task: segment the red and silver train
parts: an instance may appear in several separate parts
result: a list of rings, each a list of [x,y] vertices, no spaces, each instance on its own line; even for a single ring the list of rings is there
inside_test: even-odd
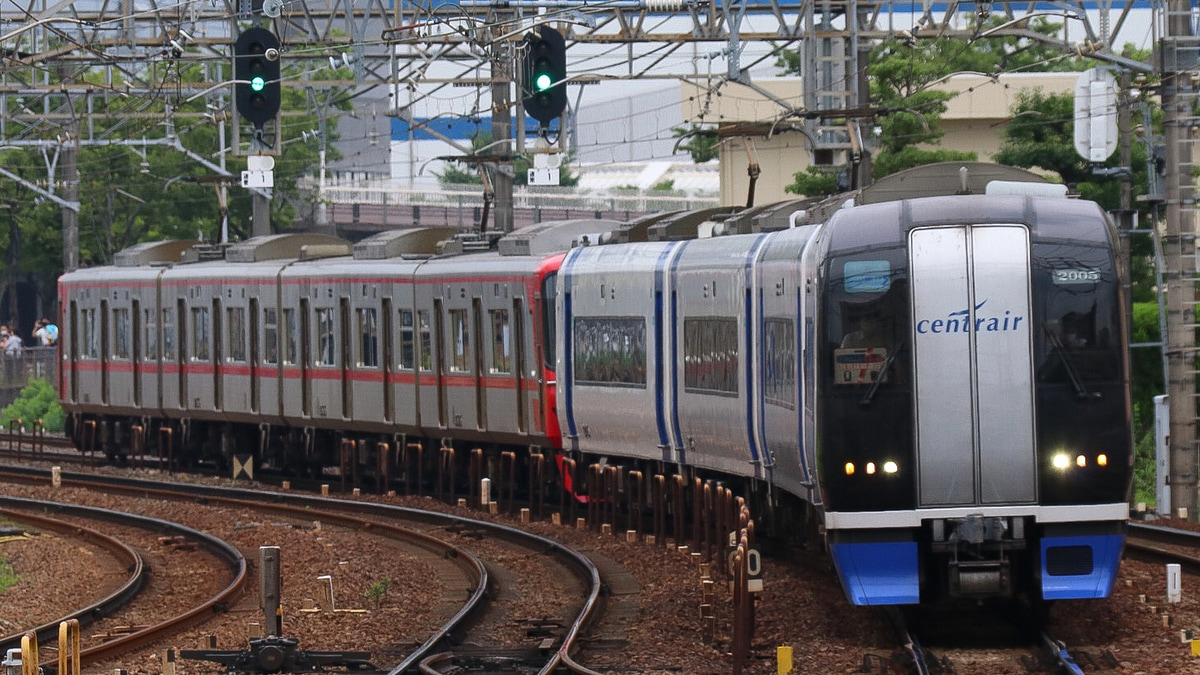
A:
[[[574,221],[537,225],[494,239],[470,240],[438,228],[382,233],[354,245],[317,235],[276,235],[219,248],[169,241],[124,250],[111,266],[79,270],[61,278],[61,394],[75,438],[118,455],[135,424],[154,442],[166,428],[184,458],[227,463],[234,453],[255,455],[257,465],[312,470],[338,463],[342,439],[395,442],[423,438],[445,445],[554,448],[566,456],[722,479],[757,501],[756,515],[772,526],[801,521],[774,515],[798,512],[822,527],[847,598],[856,604],[901,604],[1024,594],[1043,600],[1107,597],[1122,553],[1132,462],[1127,332],[1113,226],[1099,207],[1026,182],[1026,173],[981,163],[913,169],[831,201],[660,215],[633,223]]]

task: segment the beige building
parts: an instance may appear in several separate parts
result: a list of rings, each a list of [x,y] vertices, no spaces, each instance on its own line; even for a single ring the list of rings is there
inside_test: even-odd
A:
[[[812,163],[804,134],[788,129],[800,125],[800,118],[786,116],[786,109],[803,109],[800,78],[778,78],[754,83],[761,91],[743,85],[726,83],[715,94],[695,84],[686,83],[681,86],[682,114],[685,123],[720,125],[722,138],[720,153],[721,199],[723,204],[746,203],[750,182],[748,169],[752,157],[762,170],[755,183],[754,203],[762,204],[796,197],[784,191],[784,187]],[[1004,128],[1020,92],[1040,89],[1047,93],[1073,92],[1079,73],[1020,73],[995,76],[961,74],[948,77],[934,88],[956,94],[949,102],[941,123],[944,134],[938,147],[951,150],[976,152],[980,161],[990,160],[999,149]]]

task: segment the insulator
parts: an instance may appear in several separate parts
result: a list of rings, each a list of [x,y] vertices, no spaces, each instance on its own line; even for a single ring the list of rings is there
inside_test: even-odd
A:
[[[683,0],[645,0],[645,8],[652,12],[676,12],[685,9],[685,4]]]

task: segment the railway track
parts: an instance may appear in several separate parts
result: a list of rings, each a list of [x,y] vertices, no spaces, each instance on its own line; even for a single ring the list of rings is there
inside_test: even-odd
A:
[[[176,523],[135,514],[88,506],[14,497],[0,496],[0,513],[15,521],[73,531],[75,536],[83,536],[100,542],[105,547],[129,559],[134,568],[128,581],[113,593],[94,603],[67,612],[58,620],[24,630],[4,638],[0,645],[4,650],[20,647],[22,635],[29,631],[36,632],[39,641],[48,641],[58,636],[60,622],[76,619],[83,625],[111,615],[128,604],[144,586],[147,570],[140,555],[113,537],[80,526],[39,515],[48,512],[76,518],[104,521],[113,525],[140,529],[160,535],[182,537],[198,544],[225,563],[230,572],[230,579],[221,591],[204,601],[164,621],[108,639],[82,650],[80,656],[83,663],[101,661],[154,642],[223,609],[243,591],[247,575],[247,565],[240,551],[211,535]],[[53,666],[47,662],[42,666],[53,671]]]
[[[439,672],[439,668],[486,667],[497,662],[544,674],[561,668],[581,673],[592,672],[572,660],[578,638],[602,612],[600,575],[595,565],[584,556],[555,541],[511,527],[450,514],[379,504],[305,495],[186,484],[166,484],[156,481],[72,474],[62,474],[63,485],[132,496],[195,501],[241,509],[252,509],[305,519],[319,518],[323,523],[397,537],[423,538],[426,545],[440,560],[477,568],[472,595],[446,622],[389,670],[390,674]],[[547,622],[535,628],[544,636],[535,648],[517,648],[493,637],[494,627],[520,621],[521,617],[505,616],[505,603],[489,597],[488,575],[484,563],[464,547],[445,543],[448,533],[472,541],[489,540],[554,562],[555,569],[525,583],[546,584],[549,579],[572,577],[576,595],[565,605],[546,607],[544,617],[569,617],[557,622]],[[37,469],[12,469],[0,473],[0,479],[39,482],[49,481],[49,471]],[[427,528],[423,534],[413,530],[414,525]]]

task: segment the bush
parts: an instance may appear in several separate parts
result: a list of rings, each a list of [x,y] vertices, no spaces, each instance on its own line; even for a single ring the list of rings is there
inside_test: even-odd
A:
[[[10,421],[19,419],[27,430],[32,430],[34,421],[41,419],[47,432],[63,432],[65,424],[65,414],[58,402],[57,393],[48,381],[34,378],[24,387],[15,401],[0,412],[0,427],[7,431]]]

